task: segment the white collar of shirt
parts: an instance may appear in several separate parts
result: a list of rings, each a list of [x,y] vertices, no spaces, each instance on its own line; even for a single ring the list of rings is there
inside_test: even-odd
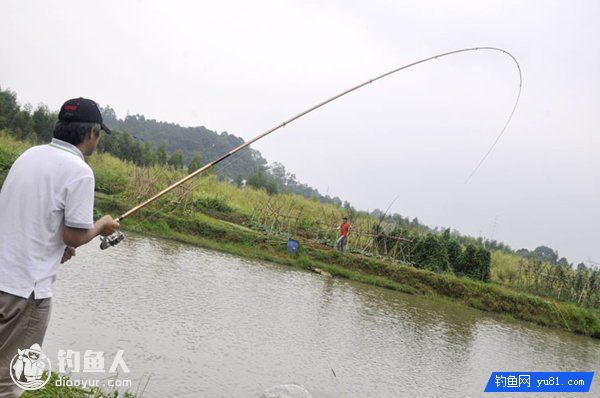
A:
[[[75,146],[67,142],[54,138],[53,138],[50,144],[47,144],[52,147],[70,152],[84,160],[84,157],[81,151]]]

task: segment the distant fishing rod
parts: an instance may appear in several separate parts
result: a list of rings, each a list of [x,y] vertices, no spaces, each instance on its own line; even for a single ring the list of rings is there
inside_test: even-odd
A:
[[[494,47],[473,47],[448,52],[436,55],[416,61],[392,70],[357,85],[331,97],[307,109],[274,127],[260,134],[223,155],[169,186],[143,202],[124,213],[117,218],[119,222],[135,213],[158,199],[172,190],[198,175],[214,166],[255,142],[298,119],[331,102],[363,87],[383,78],[414,66],[443,57],[460,53],[481,50],[497,51],[508,55],[514,62],[518,70],[519,76],[519,85],[517,97],[511,112],[506,122],[490,148],[470,174],[465,182],[466,184],[476,172],[494,148],[504,133],[513,116],[519,101],[522,87],[522,75],[520,65],[514,56],[509,52],[503,49]],[[105,249],[118,243],[125,237],[119,230],[112,235],[102,238],[101,249]]]

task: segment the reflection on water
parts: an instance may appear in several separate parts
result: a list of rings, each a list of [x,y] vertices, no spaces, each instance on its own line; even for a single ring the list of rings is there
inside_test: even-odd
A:
[[[82,248],[75,259],[62,267],[55,289],[54,309],[44,349],[53,358],[59,349],[104,351],[109,358],[122,348],[133,379],[143,383],[151,376],[144,397],[259,397],[275,387],[301,385],[315,397],[452,397],[481,396],[491,371],[585,371],[596,370],[600,359],[600,341],[523,323],[511,322],[474,310],[339,279],[333,279],[287,267],[242,259],[176,243],[130,235],[123,243],[106,251],[101,251],[94,245]],[[597,395],[600,387],[596,381],[591,391]]]

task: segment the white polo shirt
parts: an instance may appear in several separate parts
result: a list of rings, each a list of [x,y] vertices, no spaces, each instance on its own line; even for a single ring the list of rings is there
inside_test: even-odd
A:
[[[85,163],[83,155],[77,147],[61,140],[53,139],[50,144],[33,147],[27,150],[14,162],[0,191],[0,291],[27,298],[34,292],[35,299],[47,298],[53,296],[51,286],[56,278],[59,264],[66,246],[63,241],[63,230],[65,225],[74,228],[89,229],[93,226],[94,176],[90,167]]]

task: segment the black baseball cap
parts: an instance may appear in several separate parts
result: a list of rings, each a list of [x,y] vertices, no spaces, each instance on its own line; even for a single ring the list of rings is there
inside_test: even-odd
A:
[[[101,114],[97,104],[92,100],[80,97],[80,98],[71,99],[67,101],[62,105],[58,117],[59,121],[67,123],[74,122],[84,122],[97,123],[101,125],[101,129],[110,134],[110,130],[103,122]]]

